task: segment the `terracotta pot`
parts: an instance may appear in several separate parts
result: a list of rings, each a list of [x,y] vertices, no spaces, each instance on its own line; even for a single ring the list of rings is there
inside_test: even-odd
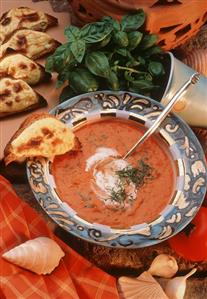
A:
[[[174,48],[182,44],[197,32],[201,26],[201,25],[205,23],[207,19],[207,1],[179,0],[70,0],[74,13],[82,24],[95,21],[105,15],[110,15],[116,19],[120,19],[122,15],[129,13],[129,12],[140,8],[144,9],[147,16],[146,28],[149,32],[157,34],[159,37],[159,44],[166,50]]]

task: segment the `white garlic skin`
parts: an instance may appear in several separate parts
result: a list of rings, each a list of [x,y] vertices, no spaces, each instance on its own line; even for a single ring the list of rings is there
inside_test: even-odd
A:
[[[165,292],[169,299],[183,299],[185,294],[186,286],[186,282],[187,278],[194,274],[197,270],[198,269],[194,268],[188,274],[184,276],[176,277],[172,279],[169,280],[165,287]]]
[[[60,260],[65,254],[57,243],[53,240],[49,238],[45,237],[39,237],[34,239],[25,242],[4,253],[2,256],[4,259],[16,265],[31,271],[37,274],[50,274],[59,264]]]
[[[165,254],[161,254],[157,256],[156,256],[151,265],[148,271],[151,275],[166,278],[170,278],[174,276],[177,272],[178,270],[178,266],[177,262],[175,258],[169,255]]]

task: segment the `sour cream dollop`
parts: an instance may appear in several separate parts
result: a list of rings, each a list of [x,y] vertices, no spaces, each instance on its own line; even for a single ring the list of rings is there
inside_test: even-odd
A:
[[[118,172],[128,167],[132,166],[125,160],[118,158],[121,155],[114,149],[101,147],[96,150],[95,154],[88,158],[86,162],[86,172],[91,171],[92,175],[91,182],[91,187],[94,192],[99,199],[103,201],[107,205],[115,206],[117,207],[122,206],[127,207],[136,198],[137,194],[137,190],[135,184],[131,182],[123,182],[118,174]],[[117,198],[121,191],[125,196],[124,201]]]

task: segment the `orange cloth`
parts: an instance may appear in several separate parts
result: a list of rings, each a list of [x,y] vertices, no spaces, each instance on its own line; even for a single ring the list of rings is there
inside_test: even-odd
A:
[[[40,236],[47,236],[56,240],[65,253],[65,257],[61,261],[58,267],[49,275],[38,275],[14,265],[6,261],[0,257],[0,299],[12,299],[16,298],[21,299],[88,299],[117,299],[119,298],[116,286],[116,279],[96,267],[89,262],[56,237],[49,229],[41,217],[27,204],[19,199],[12,188],[11,184],[7,180],[0,176],[0,254],[27,240]]]

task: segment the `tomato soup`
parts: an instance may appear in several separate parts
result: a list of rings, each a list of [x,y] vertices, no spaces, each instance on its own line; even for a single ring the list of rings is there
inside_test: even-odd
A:
[[[80,151],[68,153],[56,157],[52,165],[52,171],[55,181],[57,192],[62,201],[67,202],[70,207],[76,211],[78,216],[91,223],[97,223],[110,226],[114,228],[128,228],[134,225],[154,220],[170,201],[172,197],[175,184],[175,171],[172,159],[163,140],[159,137],[151,137],[136,151],[126,161],[119,158],[124,155],[137,140],[143,135],[144,127],[136,122],[113,118],[106,119],[86,124],[75,129],[75,134],[78,138],[82,146]]]

